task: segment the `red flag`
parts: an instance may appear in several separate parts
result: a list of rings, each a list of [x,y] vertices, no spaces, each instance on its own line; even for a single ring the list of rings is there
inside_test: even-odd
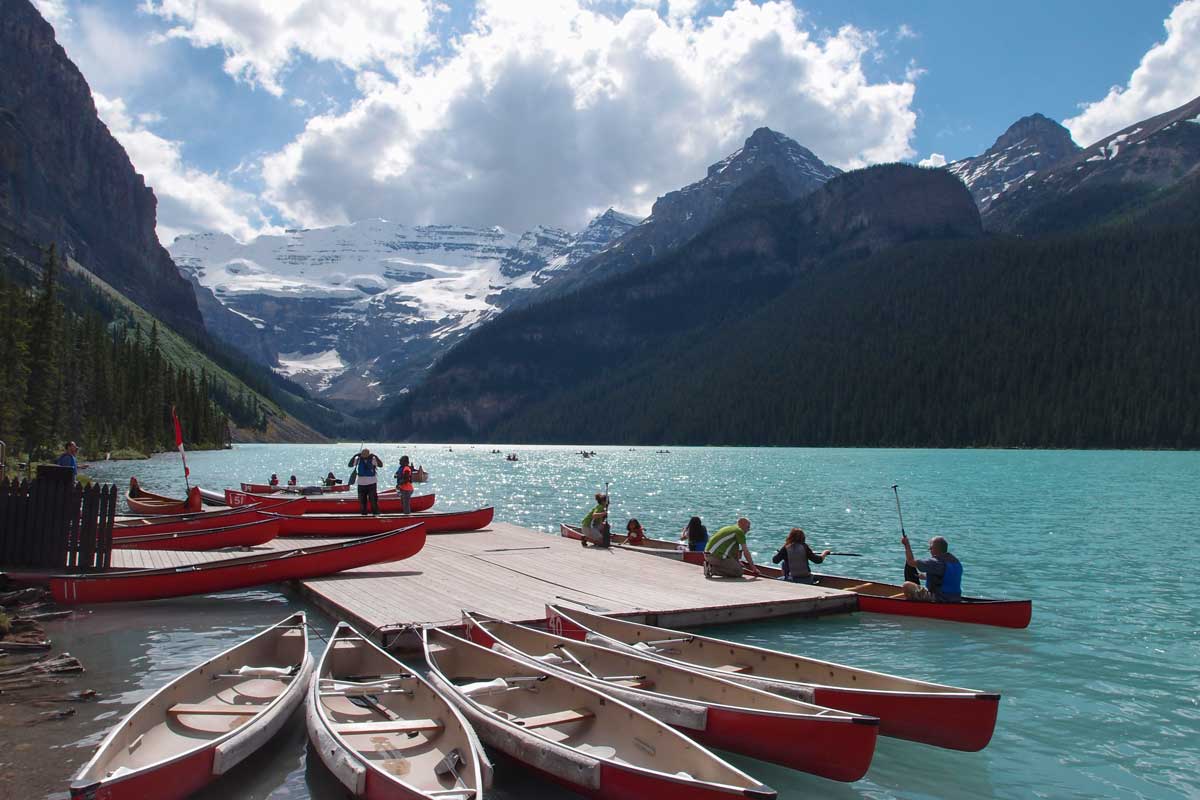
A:
[[[184,449],[182,432],[180,422],[175,410],[175,406],[172,406],[172,416],[174,427],[175,437],[175,441],[177,448],[180,452],[183,463],[185,475],[185,479],[190,476],[190,471],[187,466],[185,453]]]

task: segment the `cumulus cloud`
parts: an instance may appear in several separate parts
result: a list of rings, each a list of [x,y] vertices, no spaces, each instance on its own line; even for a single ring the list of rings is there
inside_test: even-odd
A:
[[[99,115],[127,152],[134,166],[153,189],[158,200],[157,232],[160,240],[166,244],[180,234],[208,230],[223,231],[243,240],[274,230],[259,209],[257,197],[227,184],[220,176],[202,171],[185,163],[179,143],[161,137],[146,128],[156,120],[153,114],[136,115],[130,112],[121,98],[110,98],[94,91],[93,96]]]
[[[702,177],[704,166],[737,149],[754,128],[765,125],[794,137],[829,162],[845,168],[912,157],[914,73],[902,82],[870,82],[862,66],[879,47],[875,34],[848,26],[830,34],[813,33],[791,2],[737,2],[721,14],[695,18],[682,15],[694,4],[671,2],[666,11],[577,0],[551,0],[533,5],[519,0],[479,0],[471,30],[456,40],[442,57],[411,70],[394,62],[356,75],[361,97],[345,112],[314,116],[296,139],[263,162],[266,196],[288,217],[305,225],[335,224],[378,215],[414,224],[433,221],[501,225],[518,231],[536,223],[580,226],[590,209],[612,205],[637,213],[647,212],[655,196]],[[266,61],[256,75],[272,74]]]
[[[924,167],[933,167],[937,168],[944,167],[947,163],[947,159],[943,154],[937,153],[931,153],[929,157],[923,159],[918,162],[919,166]]]
[[[1079,115],[1064,121],[1076,141],[1087,146],[1142,119],[1162,113],[1190,101],[1200,94],[1200,0],[1182,0],[1164,22],[1167,34],[1165,41],[1156,44],[1146,53],[1124,87],[1114,86],[1102,100],[1086,104]]]
[[[420,51],[434,41],[430,29],[435,0],[208,0],[199,4],[193,0],[144,0],[143,10],[175,25],[166,32],[167,37],[183,39],[199,47],[221,47],[225,52],[224,70],[236,79],[243,80],[277,95],[283,95],[282,74],[299,55],[337,63],[355,71],[373,64],[383,64],[393,71],[403,72]]]

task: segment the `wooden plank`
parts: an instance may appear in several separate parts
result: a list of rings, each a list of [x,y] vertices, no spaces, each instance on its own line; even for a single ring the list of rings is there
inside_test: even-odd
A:
[[[525,718],[510,720],[515,724],[529,730],[558,725],[579,722],[594,718],[594,711],[586,709],[571,709],[543,714]]]
[[[427,719],[417,719],[413,720],[402,720],[339,724],[335,722],[332,726],[335,731],[343,735],[358,734],[409,733],[431,732],[441,730],[443,726],[439,720]]]
[[[170,707],[167,713],[174,716],[185,715],[201,715],[244,716],[257,714],[269,706],[265,705],[212,705],[179,703]]]

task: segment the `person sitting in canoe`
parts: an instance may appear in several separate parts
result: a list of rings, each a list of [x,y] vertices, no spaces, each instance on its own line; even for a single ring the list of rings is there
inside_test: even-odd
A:
[[[330,471],[325,478],[323,482],[326,487],[332,487],[337,485],[338,481],[334,473]]]
[[[790,531],[783,545],[771,560],[775,563],[780,563],[783,574],[780,579],[799,583],[814,585],[816,581],[808,566],[809,562],[819,564],[832,552],[828,549],[817,555],[806,543],[805,531],[795,526]]]
[[[377,516],[379,512],[376,469],[383,468],[383,463],[378,456],[371,453],[369,449],[364,447],[361,452],[354,455],[350,460],[348,466],[353,467],[357,485],[361,514],[366,515],[370,505],[370,513]]]
[[[758,572],[746,542],[746,533],[750,530],[751,524],[747,518],[742,517],[733,525],[728,525],[717,530],[708,541],[705,550],[704,574],[706,578],[717,577],[739,578],[743,577],[742,559],[744,558],[752,574],[757,578]]]
[[[693,516],[681,531],[680,541],[688,551],[704,552],[709,538],[707,530],[699,516]]]
[[[295,487],[298,485],[298,481],[297,476],[293,474],[290,477],[287,485],[290,487]]]
[[[637,546],[644,545],[646,541],[646,536],[641,524],[635,517],[628,521],[626,529],[626,544]]]
[[[596,504],[585,516],[582,522],[581,529],[584,538],[581,542],[582,547],[586,547],[589,541],[598,546],[605,547],[609,545],[610,528],[607,519],[609,500],[607,494],[598,491],[595,495]]]
[[[273,473],[270,477],[269,481],[269,485],[274,487],[279,485],[279,480],[278,475]]]
[[[925,574],[926,586],[922,587],[917,582],[907,581],[902,585],[907,599],[918,601],[954,603],[961,601],[961,582],[963,571],[962,563],[949,551],[948,542],[944,537],[936,536],[929,540],[930,559],[920,560],[915,559],[907,536],[903,535],[901,541],[905,550],[906,565]]]

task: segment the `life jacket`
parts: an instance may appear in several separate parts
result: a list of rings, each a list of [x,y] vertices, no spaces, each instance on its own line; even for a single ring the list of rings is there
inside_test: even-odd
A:
[[[403,491],[413,491],[412,480],[412,468],[409,466],[404,466],[399,471],[399,488]]]
[[[376,467],[372,456],[365,459],[360,458],[356,466],[356,471],[359,476],[366,477],[372,477],[376,475]]]
[[[940,593],[944,595],[961,595],[961,583],[963,571],[963,567],[962,563],[956,559],[945,561],[945,571],[942,578]]]

